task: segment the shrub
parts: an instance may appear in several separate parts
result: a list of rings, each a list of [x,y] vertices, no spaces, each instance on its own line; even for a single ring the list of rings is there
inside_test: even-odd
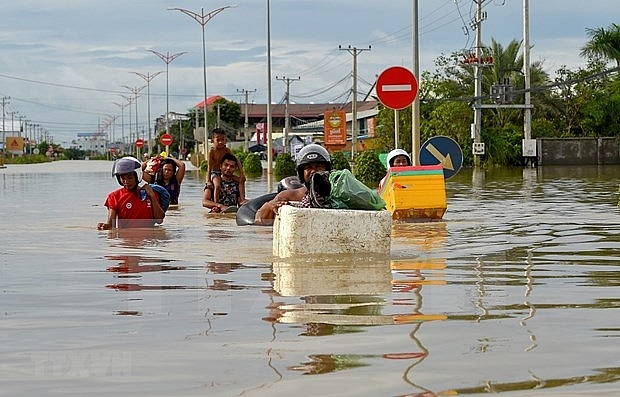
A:
[[[340,170],[347,169],[351,172],[351,168],[348,159],[342,151],[338,151],[331,154],[332,168],[335,170]]]
[[[262,164],[259,155],[255,153],[249,153],[246,157],[243,165],[244,173],[249,176],[254,176],[261,175],[263,171]]]
[[[355,177],[369,187],[373,188],[378,186],[379,182],[385,175],[387,171],[383,164],[381,162],[377,153],[371,150],[367,150],[359,153],[355,158]]]
[[[281,179],[290,176],[296,175],[296,165],[289,153],[280,153],[276,158],[275,162],[274,173],[276,179]]]
[[[245,160],[249,153],[244,151],[242,147],[240,147],[232,151],[234,155],[235,155],[242,165],[244,164]]]

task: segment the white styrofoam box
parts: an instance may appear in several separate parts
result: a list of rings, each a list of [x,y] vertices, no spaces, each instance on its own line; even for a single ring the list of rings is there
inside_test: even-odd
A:
[[[391,246],[391,213],[385,210],[379,211],[350,210],[346,209],[327,209],[301,208],[290,206],[283,206],[279,210],[274,222],[273,231],[273,253],[275,257],[286,258],[301,254],[328,254],[349,253],[389,254]]]

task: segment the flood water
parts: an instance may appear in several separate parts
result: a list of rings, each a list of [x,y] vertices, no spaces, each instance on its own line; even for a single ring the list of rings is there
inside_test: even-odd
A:
[[[498,394],[504,396],[583,396],[620,394],[620,222],[617,201],[619,167],[575,167],[478,171],[462,170],[446,183],[449,207],[442,222],[393,224],[391,257],[298,258],[284,261],[272,258],[272,233],[269,227],[237,226],[232,215],[208,215],[200,204],[204,176],[189,171],[182,186],[179,209],[169,211],[161,227],[113,232],[96,231],[96,223],[106,220],[105,195],[119,185],[111,176],[111,161],[64,161],[47,164],[8,166],[0,171],[0,396],[438,396]],[[265,177],[247,181],[248,197],[256,197],[269,191]]]

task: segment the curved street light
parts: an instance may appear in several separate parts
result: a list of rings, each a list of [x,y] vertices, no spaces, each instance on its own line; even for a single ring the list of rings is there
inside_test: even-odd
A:
[[[122,86],[127,89],[132,93],[134,94],[135,112],[135,128],[136,130],[135,139],[136,141],[139,137],[138,118],[138,96],[141,91],[146,87],[146,85],[141,87],[132,87],[124,85]],[[136,157],[140,159],[139,153],[139,149],[136,145]]]
[[[124,114],[124,109],[131,104],[129,103],[131,102],[123,104],[121,103],[113,102],[113,104],[119,107],[121,111],[121,143],[120,154],[124,153],[125,149],[124,147],[125,145],[125,135]]]
[[[169,72],[169,64],[174,60],[182,55],[186,54],[188,52],[179,52],[171,54],[168,52],[165,54],[158,52],[154,50],[148,50],[160,58],[166,65],[166,108],[165,123],[166,133],[169,134],[169,75],[168,70]]]
[[[174,10],[179,11],[187,15],[199,23],[202,28],[202,40],[203,62],[203,77],[204,99],[203,107],[205,128],[204,135],[204,143],[205,157],[207,152],[208,138],[208,115],[207,92],[207,79],[206,58],[205,35],[205,25],[214,17],[225,9],[237,7],[235,5],[227,5],[213,10],[205,14],[204,8],[201,8],[200,14],[183,8],[170,8],[167,10]]]
[[[137,72],[131,72],[142,78],[147,84],[147,103],[148,121],[147,119],[148,127],[148,145],[147,145],[149,156],[152,152],[152,148],[151,143],[152,139],[151,132],[151,117],[150,94],[150,82],[156,77],[164,71],[159,71],[152,74],[148,73],[145,74]]]

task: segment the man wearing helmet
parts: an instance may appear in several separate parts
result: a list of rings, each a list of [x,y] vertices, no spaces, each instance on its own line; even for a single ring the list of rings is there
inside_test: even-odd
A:
[[[114,163],[113,174],[122,187],[108,194],[104,205],[108,208],[107,222],[97,224],[97,230],[107,230],[117,228],[140,227],[151,227],[155,224],[161,224],[165,216],[165,212],[160,203],[158,195],[148,183],[140,188],[142,170],[140,161],[132,157],[124,157]]]
[[[302,206],[309,206],[310,199],[309,195],[310,187],[310,183],[312,175],[318,172],[331,171],[331,159],[328,151],[323,147],[317,144],[311,144],[302,148],[297,155],[297,175],[304,185],[295,189],[289,189],[279,192],[272,200],[265,203],[256,213],[254,223],[258,225],[271,225],[275,216],[280,207],[291,202],[300,202]]]

